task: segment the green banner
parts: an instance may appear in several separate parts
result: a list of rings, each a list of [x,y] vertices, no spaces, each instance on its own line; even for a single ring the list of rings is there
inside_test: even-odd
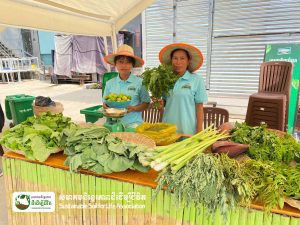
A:
[[[270,44],[266,45],[265,54],[265,61],[287,61],[293,63],[293,67],[292,82],[290,96],[288,115],[288,133],[293,134],[295,124],[295,120],[297,115],[298,107],[299,86],[300,70],[300,44],[290,44],[286,43],[288,44]]]

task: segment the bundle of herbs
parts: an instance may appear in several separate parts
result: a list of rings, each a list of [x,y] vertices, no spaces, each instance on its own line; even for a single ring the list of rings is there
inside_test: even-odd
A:
[[[284,162],[288,164],[293,160],[299,161],[300,157],[300,145],[290,134],[285,134],[283,137],[279,136],[274,132],[268,129],[267,130],[267,125],[263,124],[260,126],[254,127],[248,126],[244,123],[236,123],[234,128],[231,132],[231,141],[243,144],[247,144],[250,146],[248,153],[251,158],[259,160],[267,160],[280,162]]]
[[[142,73],[143,81],[143,85],[151,92],[152,96],[158,99],[163,98],[161,97],[168,96],[169,89],[173,89],[174,86],[179,77],[172,71],[172,67],[169,65],[162,64],[157,67],[151,68],[146,68],[143,74]]]
[[[157,180],[158,184],[156,191],[156,196],[162,188],[166,187],[166,191],[174,192],[176,204],[182,204],[185,206],[194,205],[197,207],[203,206],[212,214],[216,213],[219,208],[221,213],[221,214],[226,216],[228,208],[234,207],[240,203],[246,205],[248,205],[253,197],[253,190],[249,182],[248,178],[243,175],[241,168],[237,161],[229,158],[226,154],[215,155],[209,154],[200,154],[175,173],[168,167],[161,172]]]
[[[68,128],[73,124],[70,118],[65,117],[61,114],[57,114],[53,115],[49,113],[44,113],[38,117],[30,117],[25,121],[19,124],[14,127],[4,131],[3,135],[0,140],[0,143],[8,149],[22,151],[26,158],[33,160],[37,160],[41,162],[45,161],[49,157],[51,153],[57,152],[61,147],[60,143],[61,141],[61,133],[64,128]]]
[[[138,155],[145,150],[146,146],[123,142],[120,138],[111,135],[109,130],[103,127],[93,126],[87,127],[75,127],[64,130],[63,142],[65,147],[63,152],[68,156],[65,162],[66,165],[70,166],[70,171],[76,172],[80,169],[85,169],[93,171],[97,173],[105,173],[120,172],[129,169],[138,170],[142,172],[146,172],[150,169],[141,165],[138,159]]]
[[[269,211],[274,208],[278,206],[283,209],[284,201],[284,197],[290,197],[296,199],[300,199],[300,172],[297,168],[293,168],[287,165],[281,163],[269,161],[254,160],[250,160],[246,162],[242,165],[244,175],[254,188],[256,199],[264,204],[266,211]]]

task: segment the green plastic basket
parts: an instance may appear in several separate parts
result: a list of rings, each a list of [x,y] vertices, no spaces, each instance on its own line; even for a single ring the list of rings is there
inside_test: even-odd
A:
[[[85,116],[86,123],[87,122],[93,123],[97,121],[98,119],[103,117],[103,113],[99,111],[102,107],[102,105],[99,105],[95,106],[83,109],[80,110],[80,114],[84,114]]]

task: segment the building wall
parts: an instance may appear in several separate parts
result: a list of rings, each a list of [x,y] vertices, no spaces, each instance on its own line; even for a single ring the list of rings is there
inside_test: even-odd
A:
[[[54,50],[54,37],[55,33],[49,32],[39,31],[38,34],[40,49],[41,60],[43,61],[45,65],[51,65],[53,64],[52,60],[51,51]]]
[[[15,28],[6,27],[1,33],[0,31],[0,41],[7,47],[12,50],[14,54],[18,56],[22,56],[23,52],[23,45],[21,33],[21,29]]]
[[[145,10],[145,17],[144,24],[145,36],[143,38],[145,46],[143,54],[146,62],[146,67],[151,67],[159,65],[158,54],[161,48],[167,44],[175,42],[186,42],[197,46],[202,52],[204,56],[204,65],[197,71],[206,81],[206,86],[210,95],[225,96],[242,96],[246,98],[251,94],[257,91],[259,76],[259,68],[264,59],[264,53],[266,44],[275,43],[300,43],[300,2],[295,0],[188,0],[158,0],[150,7]]]

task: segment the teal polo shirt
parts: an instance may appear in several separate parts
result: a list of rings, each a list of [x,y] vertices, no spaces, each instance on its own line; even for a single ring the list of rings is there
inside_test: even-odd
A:
[[[192,135],[196,133],[196,120],[197,122],[196,113],[196,103],[202,103],[207,102],[207,95],[204,82],[201,76],[197,74],[190,73],[188,70],[184,75],[177,80],[173,89],[169,91],[169,96],[165,96],[166,104],[165,109],[163,117],[163,122],[176,124],[178,133],[190,134]]]
[[[119,76],[119,75],[116,77],[108,81],[105,88],[103,98],[111,93],[115,93],[118,94],[120,93],[125,94],[131,96],[131,101],[130,106],[134,106],[138,105],[142,103],[149,103],[150,101],[150,97],[148,92],[144,86],[142,84],[142,79],[136,76],[137,75],[130,74],[129,78],[126,80],[121,80]],[[124,126],[129,127],[141,124],[143,121],[141,112],[131,112],[124,116],[121,120]]]

